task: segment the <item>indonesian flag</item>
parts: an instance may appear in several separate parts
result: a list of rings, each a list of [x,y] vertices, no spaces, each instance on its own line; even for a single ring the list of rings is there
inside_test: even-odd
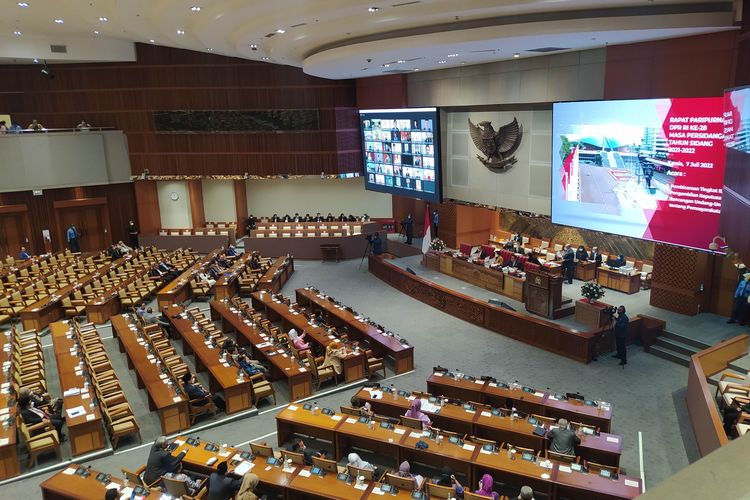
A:
[[[425,211],[425,215],[424,232],[422,243],[422,251],[424,255],[429,251],[430,247],[431,239],[430,214],[429,205],[428,205]]]

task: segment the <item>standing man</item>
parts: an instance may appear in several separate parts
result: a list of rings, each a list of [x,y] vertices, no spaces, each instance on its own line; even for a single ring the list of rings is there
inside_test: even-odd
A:
[[[746,273],[741,278],[734,292],[734,307],[733,305],[731,316],[727,323],[734,323],[738,321],[744,324],[744,315],[750,294],[750,273]]]
[[[591,261],[595,262],[595,267],[599,268],[602,262],[602,256],[600,252],[599,251],[598,247],[594,246],[591,251],[589,255],[589,261]]]
[[[621,359],[619,365],[624,367],[627,363],[626,339],[629,325],[629,319],[625,312],[626,311],[624,306],[620,305],[617,309],[617,315],[614,326],[614,332],[617,352],[613,357]]]
[[[439,216],[437,209],[436,208],[433,212],[434,237],[437,238],[438,236]]]
[[[138,237],[139,233],[137,228],[133,220],[130,220],[128,226],[129,243],[131,248],[135,249],[139,248],[139,241]]]
[[[80,253],[80,244],[79,242],[80,234],[74,224],[71,224],[67,230],[67,240],[70,250],[75,253]]]
[[[413,222],[412,215],[413,214],[409,213],[406,219],[403,221],[401,223],[405,231],[406,239],[406,244],[411,246],[413,235]]]
[[[572,284],[573,280],[575,263],[575,253],[572,248],[570,244],[566,244],[564,248],[562,259],[563,275],[565,279],[567,279],[568,284]]]

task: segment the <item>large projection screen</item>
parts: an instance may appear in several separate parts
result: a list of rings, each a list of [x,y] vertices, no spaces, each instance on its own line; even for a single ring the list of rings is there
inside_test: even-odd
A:
[[[725,161],[725,148],[723,142],[723,98],[660,99],[558,103],[553,104],[552,168],[552,219],[555,223],[706,250],[718,234]]]

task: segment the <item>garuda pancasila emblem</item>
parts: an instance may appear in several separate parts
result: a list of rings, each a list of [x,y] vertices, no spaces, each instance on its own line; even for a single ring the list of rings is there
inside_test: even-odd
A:
[[[524,130],[515,117],[513,121],[495,131],[490,121],[482,121],[475,125],[468,119],[470,135],[475,145],[485,157],[484,159],[480,155],[476,156],[487,168],[495,172],[502,172],[517,162],[513,155],[520,145]]]

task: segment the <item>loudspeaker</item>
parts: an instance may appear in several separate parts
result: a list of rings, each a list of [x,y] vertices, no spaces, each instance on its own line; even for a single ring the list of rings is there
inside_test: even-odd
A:
[[[409,267],[408,268],[407,266],[406,271],[409,273],[413,275],[416,275],[416,272],[414,271]]]
[[[506,303],[497,299],[489,299],[488,302],[493,305],[512,311],[516,311],[513,307]]]

